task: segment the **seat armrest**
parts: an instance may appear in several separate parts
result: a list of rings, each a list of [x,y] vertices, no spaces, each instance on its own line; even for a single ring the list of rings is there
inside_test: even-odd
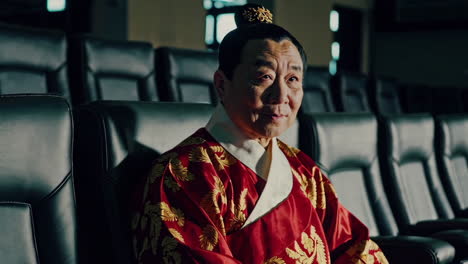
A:
[[[448,231],[443,231],[432,234],[431,237],[445,241],[449,243],[453,246],[455,247],[455,253],[456,251],[455,259],[459,260],[463,258],[463,254],[467,255],[466,254],[466,250],[468,247],[468,230],[446,230]],[[464,261],[459,263],[468,263],[468,259]]]
[[[437,263],[441,264],[446,263],[452,263],[455,256],[455,248],[448,243],[444,241],[432,238],[412,236],[378,236],[371,239],[376,242],[382,250],[390,263],[408,264],[413,263]]]
[[[464,229],[468,230],[468,219],[460,218],[453,219],[446,219],[430,220],[422,221],[408,227],[408,235],[428,236],[435,233],[448,230],[460,229]]]

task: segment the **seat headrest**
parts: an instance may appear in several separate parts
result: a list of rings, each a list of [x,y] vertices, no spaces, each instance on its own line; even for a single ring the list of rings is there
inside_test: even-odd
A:
[[[321,163],[328,172],[339,170],[342,168],[357,167],[369,167],[372,162],[377,158],[377,123],[375,117],[369,113],[317,113],[304,115],[307,121],[311,127],[308,131],[312,132],[307,136],[314,137],[313,149],[314,154],[312,158]],[[353,135],[351,138],[346,135]]]
[[[436,118],[437,123],[437,127],[439,131],[437,138],[444,141],[444,148],[443,150],[444,154],[449,156],[460,155],[468,156],[468,138],[467,134],[468,128],[468,114],[454,114],[450,115],[443,115]]]
[[[96,101],[78,110],[78,114],[82,117],[86,114],[89,124],[89,116],[95,122],[102,123],[105,127],[107,147],[113,155],[111,163],[118,164],[124,159],[129,152],[133,152],[138,146],[148,148],[158,152],[160,154],[175,146],[198,129],[204,126],[208,121],[214,109],[212,105],[207,104],[185,103],[157,102],[108,101]],[[76,125],[86,125],[83,121]]]
[[[88,38],[83,38],[84,54],[87,60],[87,67],[96,74],[117,75],[122,75],[131,77],[142,78],[154,72],[154,51],[150,43],[133,41],[129,42],[103,40]]]
[[[38,69],[48,71],[52,71],[56,70],[66,63],[66,41],[64,33],[44,30],[38,30],[4,25],[0,25],[0,66],[4,66],[22,68]]]
[[[72,130],[70,109],[65,99],[56,96],[30,95],[26,96],[9,95],[0,97],[0,111],[1,115],[0,122],[0,201],[19,201],[33,204],[51,194],[71,173],[71,160]]]
[[[401,163],[406,161],[425,160],[429,159],[433,155],[434,145],[434,122],[432,116],[428,114],[413,114],[409,115],[404,115],[390,116],[383,119],[384,125],[387,129],[390,142],[388,145],[390,147],[389,152],[394,160]]]

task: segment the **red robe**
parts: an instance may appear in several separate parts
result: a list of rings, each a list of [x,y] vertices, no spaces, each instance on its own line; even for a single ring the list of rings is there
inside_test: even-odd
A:
[[[330,182],[311,159],[302,152],[279,141],[278,145],[289,161],[294,178],[292,191],[288,197],[273,209],[254,222],[241,228],[256,204],[265,185],[265,181],[231,155],[204,129],[200,129],[173,149],[167,152],[157,159],[151,172],[135,193],[134,209],[135,213],[132,222],[134,253],[139,263],[147,264],[166,263],[239,263],[249,264],[274,263],[280,264],[293,263],[388,263],[378,246],[370,240],[367,227],[341,205]]]

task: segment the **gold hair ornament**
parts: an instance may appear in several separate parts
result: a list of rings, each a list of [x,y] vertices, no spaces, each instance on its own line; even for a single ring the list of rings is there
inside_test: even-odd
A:
[[[251,22],[253,22],[257,21],[261,23],[273,23],[273,16],[271,12],[267,9],[263,7],[255,7],[257,8],[250,7],[243,11],[242,15],[246,21]]]

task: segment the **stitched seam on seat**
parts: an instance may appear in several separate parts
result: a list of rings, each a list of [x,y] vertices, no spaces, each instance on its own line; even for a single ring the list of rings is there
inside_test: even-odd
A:
[[[29,214],[30,216],[30,220],[31,224],[32,234],[34,242],[34,246],[36,255],[37,262],[40,263],[40,259],[37,244],[36,233],[34,224],[33,213],[32,209],[30,204],[27,204],[29,208],[31,213]]]
[[[0,205],[5,204],[9,204],[26,205],[29,209],[29,215],[31,226],[32,235],[34,243],[33,243],[36,256],[37,263],[40,263],[39,252],[38,252],[36,236],[35,231],[33,215],[33,211],[30,203],[19,202],[15,201],[2,201],[1,200]]]
[[[62,189],[63,186],[67,183],[70,178],[71,180],[72,171],[70,170],[61,182],[48,194],[37,202],[37,204],[41,203],[46,200],[47,200],[53,196]]]

